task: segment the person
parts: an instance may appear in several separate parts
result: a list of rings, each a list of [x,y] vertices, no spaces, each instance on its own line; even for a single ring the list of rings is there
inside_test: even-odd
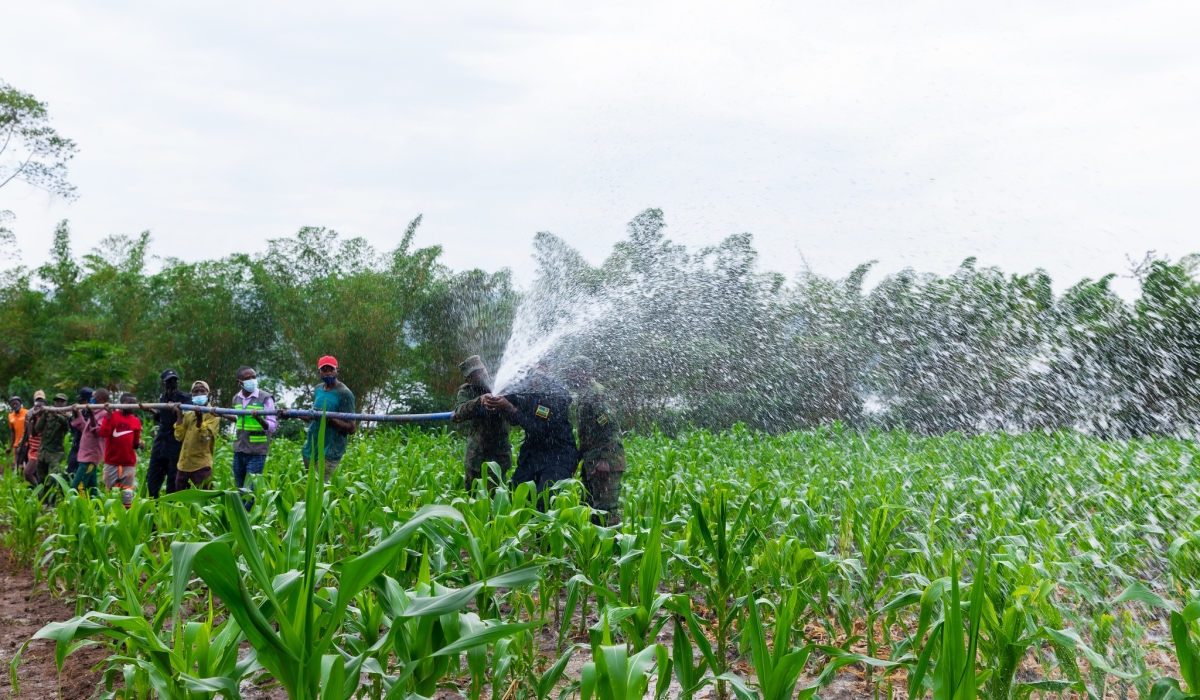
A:
[[[565,384],[575,393],[575,412],[581,462],[581,478],[587,493],[587,503],[594,511],[602,511],[607,515],[594,514],[593,519],[596,524],[614,527],[621,522],[620,501],[621,482],[626,466],[626,458],[616,414],[603,386],[594,379],[594,364],[590,358],[579,356],[569,361],[564,373]]]
[[[78,412],[72,423],[73,428],[80,431],[81,435],[76,468],[70,484],[71,489],[92,496],[98,495],[98,475],[104,464],[105,448],[105,440],[100,434],[100,426],[108,413],[105,409],[88,407]],[[103,387],[94,391],[88,402],[91,405],[108,403],[110,398],[109,391]]]
[[[69,433],[70,419],[66,413],[45,410],[44,403],[42,409],[38,411],[29,428],[31,435],[40,436],[40,443],[32,477],[27,472],[26,477],[32,486],[44,486],[43,492],[49,488],[47,483],[51,474],[56,471],[64,460],[66,451],[64,442]],[[53,396],[53,406],[57,408],[65,408],[69,399],[66,394],[60,393]]]
[[[237,488],[244,494],[243,502],[248,512],[254,504],[253,487],[254,480],[263,473],[269,451],[270,441],[278,426],[277,416],[270,415],[222,416],[228,420],[235,421],[235,436],[232,468]],[[259,388],[255,368],[243,365],[235,373],[241,390],[235,394],[233,408],[255,411],[274,411],[276,406],[274,398],[271,394]]]
[[[549,375],[550,368],[547,363],[540,363],[512,392],[501,396],[489,394],[482,399],[486,409],[499,411],[524,430],[525,437],[518,456],[517,467],[512,478],[513,485],[532,481],[538,494],[538,508],[544,511],[548,505],[544,492],[557,481],[572,478],[578,461],[578,453],[569,417],[571,397],[564,387]]]
[[[500,467],[503,479],[507,479],[512,462],[509,423],[501,413],[484,407],[482,398],[491,392],[490,379],[486,368],[478,355],[473,355],[459,365],[465,382],[458,390],[452,421],[456,423],[469,422],[464,458],[466,489],[471,492],[475,481],[482,476],[485,463],[494,462]],[[495,477],[489,472],[489,487],[495,487]]]
[[[314,391],[313,411],[355,413],[355,397],[349,388],[338,380],[339,366],[334,356],[324,356],[318,360],[318,370],[322,384]],[[357,431],[357,423],[351,420],[344,420],[327,416],[324,443],[325,472],[324,478],[328,482],[336,470],[345,453],[348,437]],[[310,469],[310,462],[317,461],[315,457],[320,426],[320,419],[304,418],[309,424],[302,453],[305,469]]]
[[[26,419],[28,412],[23,406],[22,397],[14,395],[9,400],[10,411],[8,415],[8,424],[10,429],[11,441],[6,450],[6,454],[12,454],[15,468],[22,471],[24,464],[24,456],[16,449],[23,441]],[[3,473],[3,468],[0,468],[0,473]]]
[[[166,494],[172,493],[175,489],[177,463],[182,445],[175,437],[175,412],[170,409],[161,409],[153,412],[157,429],[152,446],[149,467],[146,475],[148,494],[153,498],[157,498],[165,483]],[[168,368],[160,373],[160,380],[164,390],[158,402],[191,404],[191,395],[179,390],[179,374],[173,369]]]
[[[31,487],[36,487],[36,468],[39,450],[42,439],[40,434],[35,434],[31,429],[37,416],[46,405],[45,391],[39,390],[34,392],[33,399],[33,406],[26,418],[26,429],[23,436],[24,461],[20,466],[24,477]]]
[[[79,417],[80,408],[74,408],[71,414],[70,423],[71,447],[67,457],[67,467],[66,474],[71,479],[76,472],[78,465],[78,453],[82,438],[82,432],[75,427],[75,418]],[[89,404],[94,391],[88,387],[79,388],[77,396],[77,405],[84,405]]]
[[[220,428],[220,417],[215,414],[198,411],[192,411],[193,415],[184,416],[178,404],[173,404],[173,410],[177,416],[174,425],[175,438],[181,442],[181,449],[177,464],[175,491],[181,491],[193,487],[205,490],[212,481],[212,467],[215,445]],[[193,383],[190,392],[193,406],[209,406],[210,388],[206,382],[199,380]]]
[[[142,424],[129,408],[110,412],[100,424],[100,436],[105,439],[103,478],[106,489],[121,489],[122,503],[127,509],[131,507],[134,492],[136,488],[135,470],[137,461],[136,451],[142,447]],[[120,404],[133,404],[138,402],[133,394],[126,392],[120,395]]]

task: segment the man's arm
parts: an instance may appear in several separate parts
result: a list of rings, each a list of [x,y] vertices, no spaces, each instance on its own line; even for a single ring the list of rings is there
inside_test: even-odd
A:
[[[456,404],[452,414],[452,421],[458,423],[464,422],[470,420],[484,410],[482,400],[482,395],[473,397],[468,387],[465,386],[459,390],[456,399]]]
[[[355,413],[355,398],[352,392],[347,389],[343,392],[339,392],[339,413]],[[341,432],[347,435],[354,435],[357,429],[357,422],[333,418],[329,418],[330,423]]]
[[[260,421],[265,421],[267,427],[266,429],[268,434],[272,434],[277,430],[278,424],[277,416],[273,415],[266,415],[261,418]],[[276,405],[273,397],[269,397],[263,402],[264,410],[268,411],[275,410]]]

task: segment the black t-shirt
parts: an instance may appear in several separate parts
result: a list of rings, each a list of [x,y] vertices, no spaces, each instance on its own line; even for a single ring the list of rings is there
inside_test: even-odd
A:
[[[525,438],[518,457],[518,468],[513,477],[515,482],[531,480],[538,476],[554,480],[570,478],[574,474],[579,455],[569,416],[571,397],[564,387],[550,376],[534,374],[504,396],[517,408],[510,418],[511,422],[525,429]]]
[[[152,412],[155,414],[154,421],[157,426],[157,430],[152,447],[152,456],[162,456],[165,449],[175,456],[177,456],[182,444],[175,438],[174,429],[176,417],[174,411],[170,409],[160,409]],[[192,404],[191,394],[177,390],[172,393],[163,392],[158,403],[171,403]]]

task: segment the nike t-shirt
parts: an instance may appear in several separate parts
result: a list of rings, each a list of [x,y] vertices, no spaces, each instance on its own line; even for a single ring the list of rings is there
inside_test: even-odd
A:
[[[139,443],[142,426],[140,421],[136,416],[126,415],[120,411],[112,411],[102,422],[100,428],[100,436],[106,439],[104,451],[104,464],[114,466],[132,467],[136,465],[137,457],[134,446]]]

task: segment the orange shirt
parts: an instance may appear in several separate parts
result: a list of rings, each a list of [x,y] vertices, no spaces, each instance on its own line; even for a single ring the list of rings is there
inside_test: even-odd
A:
[[[25,427],[25,420],[28,409],[23,408],[18,412],[14,412],[10,411],[8,417],[9,426],[13,436],[12,446],[16,446],[20,441],[24,433]]]

